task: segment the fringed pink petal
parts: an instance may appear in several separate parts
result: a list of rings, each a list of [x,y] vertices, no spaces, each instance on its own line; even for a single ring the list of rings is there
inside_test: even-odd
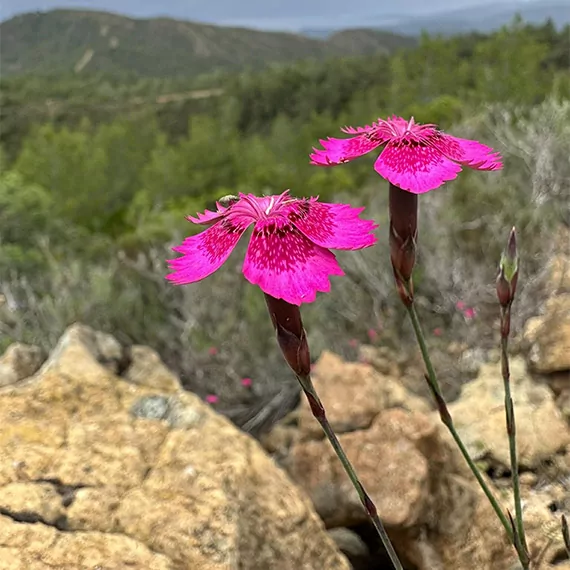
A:
[[[203,214],[201,213],[197,213],[196,217],[191,216],[187,216],[186,219],[191,222],[197,224],[204,225],[208,225],[213,223],[219,220],[226,215],[227,208],[223,207],[218,203],[216,203],[217,211],[205,210]]]
[[[360,157],[381,145],[385,140],[368,132],[351,138],[343,139],[332,138],[322,139],[319,141],[323,149],[312,148],[314,152],[310,155],[311,164],[323,166],[331,166],[347,162]]]
[[[278,220],[267,220],[256,224],[249,244],[243,267],[243,273],[247,280],[261,288],[263,292],[274,297],[295,305],[314,302],[317,291],[324,292],[330,291],[329,275],[344,275],[335,257],[331,252],[313,243],[294,227],[285,222],[280,224]]]
[[[369,133],[374,131],[374,124],[372,125],[359,126],[357,127],[347,126],[341,127],[341,131],[347,134],[358,134]]]
[[[371,220],[362,220],[359,216],[365,208],[355,208],[349,205],[322,203],[310,198],[310,200],[299,200],[295,205],[289,218],[297,228],[314,243],[324,248],[355,250],[369,247],[375,244],[377,239],[372,232],[378,226]]]
[[[450,159],[474,169],[488,171],[499,170],[503,167],[500,153],[489,147],[477,141],[459,138],[449,135],[444,134],[432,143],[438,150]]]
[[[205,278],[215,272],[228,258],[246,229],[248,225],[236,225],[225,218],[199,234],[186,238],[181,245],[172,249],[183,256],[168,261],[169,267],[174,271],[165,277],[169,280],[179,285],[195,282]]]
[[[443,155],[437,149],[427,145],[410,143],[409,141],[390,141],[376,161],[374,167],[379,174],[393,184],[404,190],[417,194],[425,193],[440,186],[445,182],[454,179],[461,170],[461,166],[452,161]]]

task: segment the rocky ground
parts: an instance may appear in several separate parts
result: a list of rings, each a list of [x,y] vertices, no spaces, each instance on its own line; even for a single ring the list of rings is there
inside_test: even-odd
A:
[[[47,359],[36,347],[13,344],[0,359],[0,570],[124,570],[377,570],[389,568],[356,496],[305,402],[257,443],[192,394],[183,390],[179,382],[149,347],[122,347],[113,337],[76,324],[68,329]],[[422,375],[421,367],[384,348],[362,347],[359,362],[348,362],[326,351],[314,367],[314,378],[333,425],[376,504],[407,570],[515,570],[518,566],[501,527],[429,401],[408,390]],[[527,324],[511,358],[511,374],[516,413],[525,522],[535,570],[570,570],[560,531],[560,514],[570,515],[570,271],[564,258],[554,259],[548,301]],[[512,509],[502,384],[497,351],[479,353],[471,372],[475,378],[462,386],[460,395],[449,407],[458,429],[504,508]],[[449,346],[460,361],[472,348]]]
[[[69,329],[37,374],[2,389],[0,400],[0,570],[56,570],[217,570],[238,568],[246,570],[329,568],[333,570],[349,570],[350,566],[324,528],[307,497],[254,441],[193,395],[181,390],[178,382],[148,347],[134,347],[128,356],[114,339],[77,324]],[[14,376],[27,376],[23,358],[29,349],[23,346],[10,348],[2,359],[2,371],[11,370]],[[38,363],[31,357],[30,366]]]

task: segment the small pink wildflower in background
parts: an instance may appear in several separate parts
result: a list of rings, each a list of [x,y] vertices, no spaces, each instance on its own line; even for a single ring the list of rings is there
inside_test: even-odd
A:
[[[476,314],[476,309],[474,308],[468,307],[470,308],[466,308],[463,313],[465,318],[469,320],[475,318]]]
[[[462,301],[457,301],[456,306],[457,309],[462,311],[463,310],[465,309],[465,303]]]
[[[363,127],[343,127],[342,132],[355,136],[345,139],[329,138],[320,140],[323,149],[314,148],[310,156],[312,165],[331,166],[351,161],[385,144],[385,146],[375,163],[374,168],[378,174],[399,188],[419,195],[440,186],[445,182],[454,179],[464,166],[479,170],[497,170],[502,168],[500,155],[491,148],[476,141],[459,138],[446,134],[435,125],[415,123],[413,117],[408,121],[400,117],[394,116],[386,120],[380,119],[371,125]]]
[[[374,329],[372,328],[367,331],[367,334],[370,342],[375,343],[378,338],[378,332]]]
[[[252,382],[253,383],[251,378],[243,378],[241,381],[241,385],[244,387],[249,388],[252,386]]]
[[[434,336],[441,337],[443,333],[443,330],[440,328],[435,328],[433,331]]]
[[[210,356],[214,356],[218,354],[218,349],[214,346],[213,346],[208,349],[208,353]]]
[[[173,272],[166,278],[178,285],[199,281],[212,274],[226,261],[248,227],[253,225],[253,233],[247,249],[243,269],[245,278],[269,296],[297,306],[315,301],[317,292],[330,292],[329,276],[344,274],[335,257],[328,249],[354,250],[369,247],[377,241],[372,231],[377,227],[374,222],[358,218],[364,208],[354,208],[349,205],[318,202],[316,198],[293,199],[286,190],[282,195],[257,197],[251,194],[240,194],[228,207],[218,203],[216,211],[209,211],[187,219],[193,223],[211,226],[205,231],[185,239],[182,245],[172,248],[182,256],[168,261]]]
[[[352,348],[357,348],[359,344],[358,340],[353,338],[348,341],[349,346]]]
[[[212,405],[217,403],[219,402],[219,398],[218,396],[213,394],[210,394],[205,397],[205,401],[210,404]]]

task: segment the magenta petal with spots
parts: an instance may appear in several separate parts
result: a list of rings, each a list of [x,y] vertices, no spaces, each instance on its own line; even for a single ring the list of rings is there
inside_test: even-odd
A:
[[[219,220],[224,216],[226,208],[217,203],[217,211],[213,211],[207,210],[203,213],[197,213],[196,217],[187,216],[187,220],[193,223],[202,225],[206,225],[211,224]]]
[[[314,302],[317,292],[330,292],[329,275],[344,275],[334,255],[326,249],[312,242],[286,220],[259,221],[254,228],[244,263],[243,272],[247,280],[260,287],[267,294],[295,305]]]
[[[327,166],[341,164],[362,156],[373,150],[382,144],[386,140],[365,133],[348,139],[327,138],[319,141],[324,150],[317,149],[313,149],[314,152],[310,155],[311,163],[317,165]]]
[[[199,234],[185,239],[183,244],[172,249],[183,256],[168,261],[169,267],[174,271],[165,278],[179,285],[198,281],[214,273],[228,258],[249,224],[235,227],[229,220],[222,220]]]
[[[502,166],[500,154],[491,148],[476,141],[454,137],[444,133],[434,125],[428,124],[424,125],[416,123],[413,118],[408,121],[400,117],[394,116],[386,120],[381,119],[369,126],[361,127],[346,127],[341,130],[353,137],[342,139],[329,138],[320,141],[323,149],[314,149],[310,157],[312,165],[331,166],[346,162],[364,154],[383,144],[387,144],[375,163],[375,170],[394,185],[413,193],[423,193],[438,187],[447,181],[454,179],[464,166],[479,170],[500,170]]]
[[[383,177],[399,188],[418,194],[423,193],[441,186],[444,182],[454,179],[461,170],[461,166],[445,157],[441,153],[430,147],[424,148],[420,151],[407,145],[403,145],[395,143],[388,143],[376,161],[374,167],[377,172]]]
[[[299,210],[305,210],[305,215],[292,216],[293,223],[302,233],[314,243],[322,247],[327,248],[346,250],[353,250],[360,249],[374,245],[376,239],[372,232],[377,226],[373,221],[363,220],[359,216],[365,208],[355,208],[349,205],[322,203],[313,198],[299,205]]]
[[[435,145],[440,152],[452,160],[478,170],[498,170],[502,168],[502,163],[500,154],[491,148],[477,141],[459,138],[448,135],[443,135],[440,140]]]

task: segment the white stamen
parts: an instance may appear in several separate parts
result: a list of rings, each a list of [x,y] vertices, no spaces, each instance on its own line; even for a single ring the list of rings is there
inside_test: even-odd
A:
[[[274,196],[272,196],[269,204],[266,210],[265,209],[265,213],[267,216],[270,212],[274,204]]]

